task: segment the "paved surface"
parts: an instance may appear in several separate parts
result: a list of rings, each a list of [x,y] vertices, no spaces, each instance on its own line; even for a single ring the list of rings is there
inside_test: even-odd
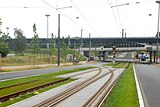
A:
[[[28,76],[35,75],[43,74],[53,72],[64,70],[67,70],[81,67],[94,66],[99,66],[105,63],[100,62],[98,63],[87,63],[80,65],[69,66],[57,67],[51,68],[41,69],[31,70],[17,71],[18,72],[14,71],[16,72],[4,73],[0,73],[0,81],[6,80],[9,79],[17,78],[24,77]]]
[[[135,64],[135,68],[137,75],[138,76],[144,92],[146,99],[148,103],[149,107],[160,107],[160,67],[157,67],[153,65],[143,64]]]

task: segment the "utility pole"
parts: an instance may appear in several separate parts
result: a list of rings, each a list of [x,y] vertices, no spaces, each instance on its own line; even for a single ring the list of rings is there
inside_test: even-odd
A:
[[[157,54],[157,64],[159,61],[159,55],[158,57],[159,53],[159,35],[160,37],[159,32],[159,24],[160,12],[160,1],[159,0],[155,2],[158,3],[159,7],[158,8],[158,18],[157,31],[157,48],[156,46],[157,50],[156,48]]]
[[[76,63],[76,42],[74,40],[74,49],[75,49],[73,57],[73,65],[77,64]]]
[[[58,14],[58,67],[60,64],[60,14]]]
[[[47,48],[49,48],[48,38],[49,34],[49,27],[48,24],[49,26],[48,21],[48,17],[51,15],[47,14],[44,16],[47,16]]]
[[[124,33],[124,29],[122,29],[122,45],[123,47],[123,43]]]
[[[81,29],[81,41],[79,49],[79,58],[78,56],[80,62],[80,54],[83,43],[82,45],[82,35],[83,29]]]
[[[83,29],[81,29],[81,48],[83,46],[82,35]]]
[[[60,14],[58,14],[58,67],[60,64],[60,46],[61,48],[60,43]],[[72,8],[72,6],[70,6],[66,7],[56,8],[56,10],[67,8]]]
[[[91,33],[89,33],[89,56],[88,60],[90,63],[90,59],[91,49],[91,37],[90,39]]]
[[[126,37],[127,39],[126,35],[126,31],[125,34],[125,43],[126,41]]]
[[[1,72],[2,63],[1,56],[1,52],[0,54],[0,70]]]
[[[70,35],[68,35],[68,48],[70,48]]]

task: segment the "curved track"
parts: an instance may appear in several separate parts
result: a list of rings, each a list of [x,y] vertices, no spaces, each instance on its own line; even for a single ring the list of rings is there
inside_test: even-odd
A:
[[[54,106],[58,103],[74,94],[86,87],[91,84],[105,76],[111,73],[111,75],[109,79],[108,78],[108,83],[113,76],[113,73],[111,69],[110,72],[104,73],[102,73],[102,68],[99,68],[99,72],[95,75],[87,79],[88,80],[83,81],[80,83],[66,90],[61,93],[60,93],[55,96],[54,96],[51,98],[41,103],[34,106],[35,107],[43,107],[41,106],[46,107],[50,107]]]

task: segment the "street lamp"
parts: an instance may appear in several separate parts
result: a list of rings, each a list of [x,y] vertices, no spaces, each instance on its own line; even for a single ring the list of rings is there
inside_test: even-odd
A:
[[[81,41],[79,49],[79,62],[80,60],[80,55],[81,49],[83,45],[82,40],[82,35],[83,29],[81,29]]]
[[[48,21],[48,17],[51,15],[47,14],[45,15],[47,18],[47,48],[49,48],[48,38],[49,34],[49,30]]]
[[[159,61],[158,62],[159,57],[158,54],[159,54],[158,50],[159,51],[158,47],[159,49],[159,40],[158,42],[159,38],[159,24],[160,12],[160,1],[159,0],[155,2],[159,4],[158,11],[158,18],[157,31],[157,50],[156,48],[157,54],[157,64]]]
[[[60,43],[60,14],[58,14],[58,67],[60,64],[60,46],[61,48]],[[56,8],[56,10],[68,8],[72,8],[72,6],[70,6],[66,7]]]

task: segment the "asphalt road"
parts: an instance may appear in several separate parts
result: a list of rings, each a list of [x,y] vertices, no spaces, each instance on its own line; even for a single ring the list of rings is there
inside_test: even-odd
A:
[[[160,67],[154,66],[155,65],[143,64],[136,64],[135,67],[136,72],[138,76],[142,87],[147,101],[149,106],[150,107],[160,107]]]
[[[64,70],[67,70],[81,67],[94,66],[99,66],[105,63],[100,62],[98,63],[86,63],[82,65],[67,66],[60,67],[50,68],[42,69],[30,70],[18,71],[6,73],[0,73],[0,81],[2,81],[15,78],[19,78],[28,76],[35,75],[43,74],[53,72]]]

